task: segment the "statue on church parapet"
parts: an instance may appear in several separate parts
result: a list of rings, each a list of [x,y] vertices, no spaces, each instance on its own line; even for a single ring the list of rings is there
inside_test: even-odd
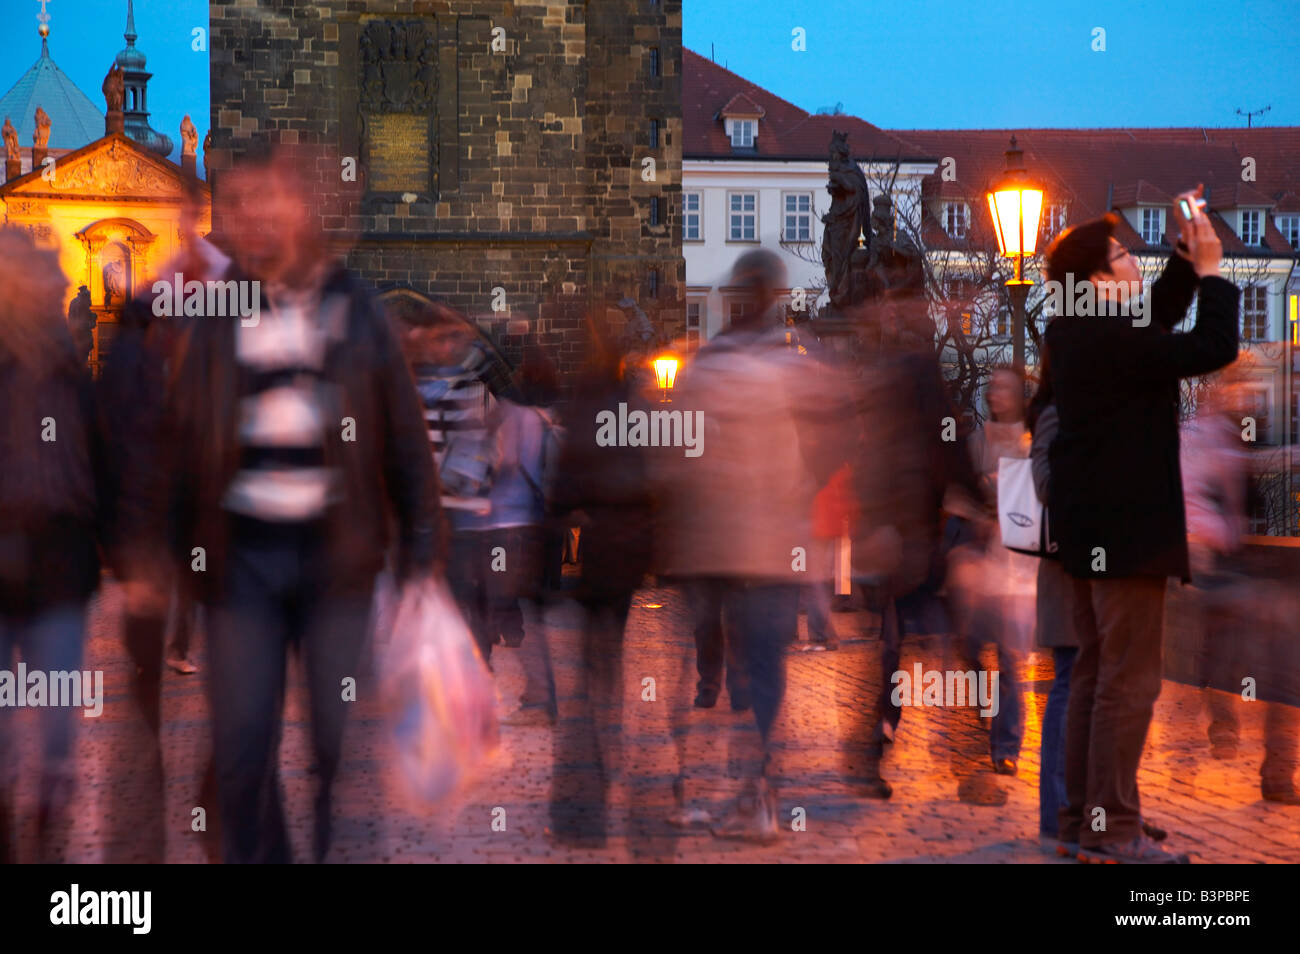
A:
[[[35,148],[39,150],[46,150],[50,135],[51,119],[41,106],[37,106],[35,114],[35,128],[33,132],[33,143]]]
[[[108,72],[103,82],[102,89],[106,102],[107,112],[112,113],[122,112],[123,108],[125,91],[124,80],[124,73],[121,67],[115,63]]]
[[[870,194],[864,174],[852,159],[846,133],[833,130],[829,153],[827,190],[833,198],[830,208],[822,218],[825,228],[822,246],[822,256],[830,302],[833,308],[846,309],[853,305],[851,264],[853,253],[859,246],[860,237],[869,244]]]
[[[182,155],[195,156],[197,152],[198,137],[197,129],[190,116],[186,114],[183,119],[180,128],[182,143]]]
[[[203,154],[204,176],[205,180],[210,180],[210,171],[209,160],[212,143],[212,133],[210,128],[205,135],[203,143]]]
[[[9,162],[21,161],[21,149],[18,134],[9,117],[6,115],[2,130],[6,151],[6,157]]]

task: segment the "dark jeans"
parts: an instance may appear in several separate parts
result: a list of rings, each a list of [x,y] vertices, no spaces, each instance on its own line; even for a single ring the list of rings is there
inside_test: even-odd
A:
[[[1040,760],[1040,833],[1054,837],[1059,832],[1059,812],[1066,806],[1065,767],[1066,720],[1072,670],[1078,651],[1077,647],[1053,647],[1054,679],[1049,692],[1042,723],[1042,740]]]
[[[303,658],[310,706],[312,743],[319,786],[316,799],[315,858],[322,861],[330,841],[331,787],[340,762],[344,726],[350,702],[343,700],[343,678],[359,678],[359,661],[369,616],[373,580],[347,587],[332,585],[325,568],[326,538],[320,527],[299,525],[257,526],[247,521],[236,521],[222,599],[207,608],[209,643],[208,683],[212,713],[224,861],[288,863],[291,859],[279,788],[278,765],[288,651],[297,647]]]
[[[1141,833],[1141,817],[1137,772],[1162,678],[1161,646],[1166,582],[1164,577],[1133,577],[1108,580],[1067,577],[1066,608],[1080,645],[1072,672],[1067,715],[1065,769],[1067,803],[1060,814],[1060,838],[1091,848],[1127,842]],[[1094,811],[1104,809],[1104,830],[1102,817]]]
[[[906,636],[907,620],[932,617],[932,625],[938,625],[945,631],[951,631],[950,615],[936,594],[938,582],[929,581],[902,596],[895,596],[888,582],[877,586],[876,601],[881,613],[881,686],[876,703],[876,718],[871,728],[873,736],[872,749],[878,756],[882,748],[878,727],[883,720],[896,730],[901,720],[902,707],[894,703],[892,675],[899,670],[902,642]]]
[[[688,581],[686,590],[691,613],[696,651],[696,666],[699,677],[697,692],[719,693],[723,682],[724,666],[729,699],[734,707],[745,708],[751,703],[748,676],[737,654],[738,636],[734,633],[735,621],[728,625],[724,618],[724,605],[731,581],[721,578],[701,578]],[[729,639],[727,629],[733,629]]]
[[[980,649],[989,641],[996,645],[998,673],[998,712],[988,720],[990,755],[994,762],[1006,759],[1014,761],[1019,757],[1023,735],[1023,709],[1017,671],[1022,661],[1019,653],[1006,646],[999,633],[1001,622],[993,614],[996,610],[984,610],[975,615],[972,626],[964,641],[966,655],[978,670]]]
[[[799,585],[737,581],[729,590],[725,610],[735,622],[739,642],[738,653],[749,682],[755,719],[763,742],[765,772],[770,754],[771,731],[783,700],[786,684],[786,651],[797,626]]]
[[[833,584],[830,580],[807,584],[801,587],[800,602],[806,616],[808,638],[810,642],[825,643],[836,638],[831,617],[832,591]]]
[[[69,672],[81,669],[85,626],[85,606],[79,605],[58,605],[24,617],[0,616],[0,668],[16,672],[16,656],[20,655],[29,672]],[[82,710],[74,706],[47,705],[39,710],[38,722],[42,738],[40,796],[43,802],[54,795],[57,786],[70,787],[73,781],[72,756],[74,725],[83,719]],[[7,861],[16,841],[10,841],[10,813],[13,809],[17,754],[13,736],[14,708],[0,707],[0,861]],[[17,691],[25,693],[27,686],[18,686]]]
[[[0,668],[17,673],[17,656],[21,656],[29,672],[71,672],[81,668],[83,643],[86,635],[86,606],[54,606],[27,617],[0,616]],[[82,719],[81,711],[72,706],[50,706],[39,709],[40,734],[45,776],[52,781],[54,776],[69,775],[73,751],[73,725]],[[17,756],[12,746],[12,707],[0,707],[0,788],[4,788]],[[18,693],[25,693],[27,686],[17,686]]]
[[[623,770],[622,731],[624,633],[634,592],[629,590],[598,600],[585,600],[580,663],[572,706],[562,698],[555,739],[550,811],[552,830],[562,842],[597,847],[605,844],[608,788]]]
[[[493,646],[502,641],[511,646],[519,646],[524,637],[524,621],[520,598],[535,598],[539,590],[542,572],[541,553],[541,531],[534,527],[514,527],[494,530],[456,532],[452,534],[447,573],[452,592],[474,637],[485,662],[489,660]]]

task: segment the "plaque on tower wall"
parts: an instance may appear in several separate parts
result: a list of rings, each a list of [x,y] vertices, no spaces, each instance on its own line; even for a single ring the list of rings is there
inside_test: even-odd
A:
[[[437,35],[433,19],[364,19],[359,25],[356,65],[357,126],[367,177],[367,204],[387,204],[415,195],[418,201],[433,201],[437,192],[437,122],[438,64]]]

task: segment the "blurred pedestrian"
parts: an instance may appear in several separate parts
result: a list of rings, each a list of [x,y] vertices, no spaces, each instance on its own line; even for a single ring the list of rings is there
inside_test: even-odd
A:
[[[714,828],[715,835],[767,841],[777,837],[776,798],[772,785],[773,736],[784,698],[786,649],[796,633],[799,588],[806,580],[808,550],[814,546],[811,522],[814,495],[844,460],[841,422],[830,407],[835,395],[823,365],[788,345],[779,291],[785,284],[785,268],[773,253],[763,250],[743,254],[735,263],[729,283],[740,291],[744,311],[697,353],[675,388],[674,409],[704,416],[703,453],[679,462],[669,501],[665,565],[678,578],[723,581],[722,612],[736,638],[762,748],[728,817]]]
[[[1199,675],[1211,716],[1208,734],[1214,759],[1234,759],[1240,739],[1235,693],[1215,692],[1214,683],[1240,686],[1237,672],[1250,671],[1245,661],[1277,638],[1277,630],[1294,625],[1292,620],[1277,626],[1268,616],[1283,604],[1266,581],[1251,579],[1242,564],[1252,486],[1250,443],[1243,441],[1242,423],[1250,413],[1240,362],[1230,365],[1201,396],[1196,412],[1181,433],[1181,456],[1192,585],[1189,590],[1203,631]],[[1265,800],[1300,805],[1294,782],[1297,765],[1295,709],[1268,698],[1276,695],[1277,672],[1286,671],[1284,665],[1267,667],[1256,682],[1260,700],[1266,700],[1264,757],[1261,766],[1261,795]]]
[[[978,572],[967,577],[969,584],[963,598],[968,607],[962,622],[965,655],[978,664],[982,644],[993,643],[997,652],[999,705],[989,724],[990,756],[995,773],[1015,776],[1023,732],[1023,714],[1018,676],[1033,606],[1033,591],[1038,559],[1006,549],[992,532],[977,559]],[[1030,450],[1030,436],[1025,423],[1025,379],[1022,371],[1002,365],[992,371],[987,395],[989,415],[971,438],[971,454],[985,500],[997,507],[999,461],[1003,458],[1026,458]]]
[[[651,569],[656,515],[645,447],[618,443],[609,446],[599,438],[598,415],[625,406],[628,413],[647,408],[644,394],[636,387],[621,355],[598,334],[565,413],[565,439],[555,482],[553,506],[556,516],[580,525],[582,544],[580,579],[574,595],[582,611],[578,683],[573,694],[576,711],[561,709],[551,796],[551,828],[567,844],[604,845],[611,789],[624,775],[626,764],[623,752],[623,679],[624,637],[634,595]]]
[[[960,418],[945,387],[934,345],[934,327],[918,300],[892,299],[884,311],[885,347],[863,380],[856,422],[858,433],[852,464],[857,517],[852,557],[855,580],[874,591],[881,616],[881,650],[878,689],[873,710],[854,728],[846,748],[847,767],[856,791],[865,797],[890,798],[892,789],[879,773],[885,745],[893,743],[903,710],[894,700],[892,676],[898,669],[908,620],[938,615],[943,631],[951,630],[953,613],[940,603],[940,592],[948,575],[944,517],[958,512],[967,519],[965,537],[974,537],[971,521],[978,517],[982,534],[988,522],[964,433],[956,428],[945,441],[946,423]]]
[[[62,310],[67,281],[55,252],[37,247],[26,231],[0,228],[0,409],[0,600],[0,669],[14,671],[19,657],[30,673],[78,673],[82,662],[87,602],[99,584],[97,481],[103,457],[94,420],[92,387],[88,371],[77,355]],[[37,835],[41,861],[58,860],[58,833],[67,822],[75,788],[73,737],[77,709],[45,700],[37,715],[40,734]],[[0,708],[0,861],[16,861],[17,834],[13,829],[18,766],[14,735],[15,705],[12,699]],[[19,684],[16,691],[26,694],[29,684]],[[94,685],[82,688],[93,695]]]
[[[288,651],[298,649],[306,666],[316,776],[313,858],[324,860],[331,842],[332,784],[339,768],[345,719],[359,667],[374,586],[388,543],[388,513],[394,513],[399,536],[398,582],[430,574],[438,556],[437,485],[417,396],[396,339],[371,289],[343,267],[336,247],[319,226],[337,196],[332,178],[311,179],[312,170],[331,165],[310,149],[266,148],[258,144],[217,182],[218,227],[233,264],[230,275],[257,305],[255,316],[206,317],[186,327],[171,378],[166,421],[171,529],[184,579],[204,606],[208,629],[208,675],[225,860],[229,862],[286,862],[290,852],[279,791],[278,758]]]

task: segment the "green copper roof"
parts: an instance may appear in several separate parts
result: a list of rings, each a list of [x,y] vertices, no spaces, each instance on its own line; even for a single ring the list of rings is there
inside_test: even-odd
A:
[[[138,37],[135,28],[133,12],[133,0],[128,0],[128,8],[127,25],[124,35],[127,45],[117,56],[115,62],[125,70],[133,70],[144,71],[146,63],[146,57],[142,52],[135,48],[135,42]]]
[[[44,109],[51,119],[49,149],[76,149],[105,135],[105,116],[95,103],[62,72],[49,55],[48,42],[43,39],[40,58],[0,99],[0,125],[7,115],[18,131],[20,146],[30,149],[35,128],[35,111],[38,106]]]

